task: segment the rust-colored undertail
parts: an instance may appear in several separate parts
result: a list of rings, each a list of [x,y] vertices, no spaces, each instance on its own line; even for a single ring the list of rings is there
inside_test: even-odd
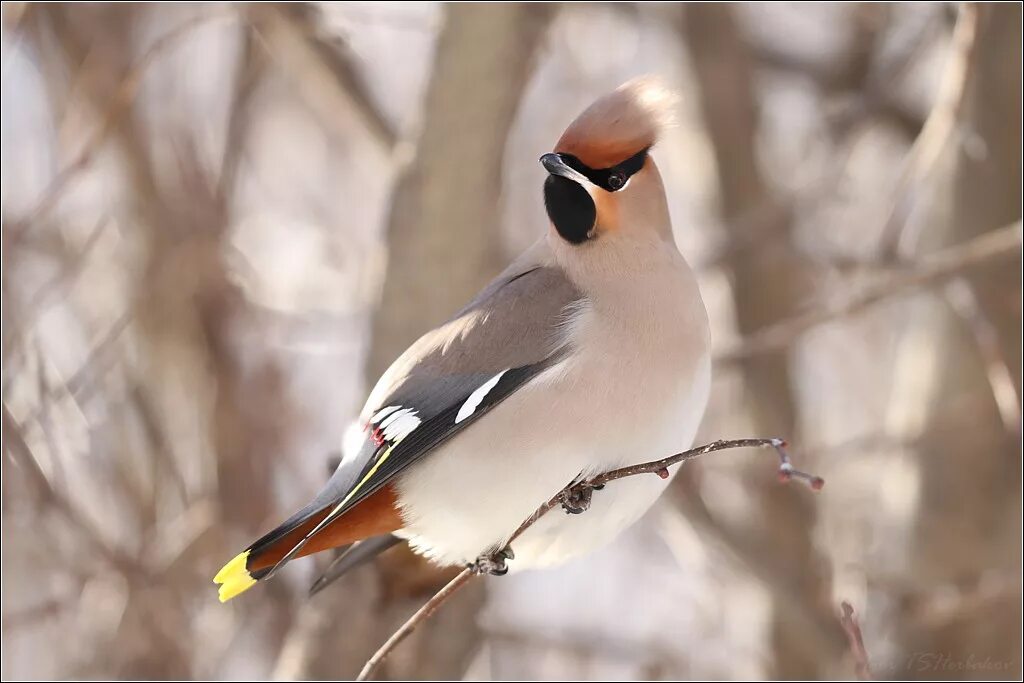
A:
[[[245,551],[237,556],[222,569],[213,580],[220,585],[219,594],[222,603],[245,591],[263,577],[330,513],[331,507],[326,507],[296,526],[282,526],[267,534]],[[300,557],[342,546],[374,536],[386,534],[401,528],[402,522],[397,503],[397,495],[392,486],[387,485],[368,497],[312,536],[295,557]]]

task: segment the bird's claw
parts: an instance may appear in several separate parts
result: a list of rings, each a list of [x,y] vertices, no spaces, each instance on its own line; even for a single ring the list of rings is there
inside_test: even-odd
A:
[[[505,561],[514,559],[514,554],[510,546],[506,548],[496,551],[488,555],[483,555],[474,562],[469,565],[469,568],[478,574],[486,574],[494,576],[503,576],[509,571]]]
[[[567,514],[580,514],[587,511],[590,507],[594,490],[600,490],[604,488],[603,484],[594,486],[584,481],[577,484],[569,488],[561,497],[561,505]]]

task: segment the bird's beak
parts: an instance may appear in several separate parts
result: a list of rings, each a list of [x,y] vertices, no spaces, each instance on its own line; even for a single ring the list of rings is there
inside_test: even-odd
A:
[[[560,155],[556,153],[547,153],[540,157],[540,161],[549,174],[566,178],[583,185],[589,181],[584,175],[568,166]]]

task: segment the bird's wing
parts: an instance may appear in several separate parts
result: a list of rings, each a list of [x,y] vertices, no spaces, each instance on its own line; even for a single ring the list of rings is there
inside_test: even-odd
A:
[[[306,507],[251,547],[255,553],[263,541],[272,542],[328,508],[330,512],[278,563],[278,567],[296,555],[308,539],[389,482],[404,469],[478,419],[536,375],[559,361],[566,352],[561,328],[566,316],[583,297],[562,271],[547,258],[545,249],[536,246],[513,264],[452,319],[420,338],[388,369],[372,392],[362,415],[366,436],[357,454],[345,457],[323,490]]]

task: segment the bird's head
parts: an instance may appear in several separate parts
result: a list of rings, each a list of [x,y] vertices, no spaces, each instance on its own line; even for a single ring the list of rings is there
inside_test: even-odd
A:
[[[562,239],[573,245],[582,245],[606,235],[651,233],[669,239],[671,232],[663,184],[649,151],[672,116],[675,99],[672,93],[653,79],[643,78],[630,81],[594,102],[568,127],[556,145],[554,152],[543,155],[540,160],[549,174],[544,186],[545,206],[552,225]]]

